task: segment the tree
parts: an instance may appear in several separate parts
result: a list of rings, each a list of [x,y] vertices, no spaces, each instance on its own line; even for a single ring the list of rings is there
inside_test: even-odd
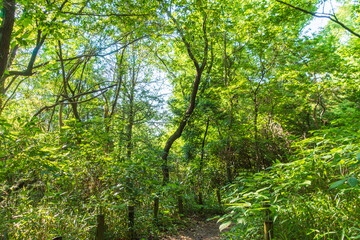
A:
[[[201,5],[199,11],[195,16],[198,18],[203,18],[202,23],[202,32],[201,36],[203,43],[203,47],[202,52],[203,56],[200,62],[197,57],[194,48],[191,45],[189,40],[190,34],[186,32],[186,30],[182,29],[180,24],[178,20],[174,17],[168,8],[172,7],[164,4],[163,7],[166,14],[171,20],[175,26],[175,28],[181,39],[186,49],[188,56],[191,60],[196,72],[194,81],[192,87],[189,104],[176,130],[168,139],[165,145],[162,157],[163,161],[163,181],[165,185],[169,180],[168,155],[172,145],[181,135],[186,125],[189,118],[195,109],[196,101],[198,90],[203,73],[207,63],[209,46],[207,34],[207,14]],[[196,27],[200,27],[195,25]]]

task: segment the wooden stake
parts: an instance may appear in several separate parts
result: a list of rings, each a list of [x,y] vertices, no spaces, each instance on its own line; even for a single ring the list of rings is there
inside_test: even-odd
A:
[[[264,238],[265,240],[269,240],[273,239],[273,222],[269,220],[265,220],[264,223]]]
[[[155,197],[154,202],[154,211],[153,209],[154,216],[154,220],[157,221],[158,219],[159,203],[159,198],[157,197]]]
[[[262,206],[265,208],[265,213],[264,230],[264,238],[265,240],[269,240],[273,239],[273,222],[271,216],[270,204],[267,204],[267,203]]]
[[[219,205],[221,206],[221,198],[220,189],[218,188],[217,187],[216,192],[217,200]]]
[[[97,223],[96,234],[96,238],[94,239],[99,240],[105,240],[105,222],[104,215],[98,215],[97,218]]]
[[[129,235],[130,239],[135,239],[134,224],[135,226],[135,207],[133,206],[128,206],[128,218],[129,224],[128,222],[129,226],[128,224],[129,230]]]
[[[202,192],[199,192],[198,195],[198,201],[199,205],[203,205],[203,201]]]
[[[178,211],[179,215],[182,215],[184,213],[183,204],[183,200],[181,196],[179,194],[178,199]]]

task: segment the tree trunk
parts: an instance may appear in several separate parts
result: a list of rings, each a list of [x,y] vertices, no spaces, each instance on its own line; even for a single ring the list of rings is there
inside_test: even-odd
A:
[[[176,19],[172,16],[170,12],[166,10],[167,14],[171,18],[180,34],[182,41],[186,47],[189,58],[191,59],[194,65],[196,70],[196,74],[195,79],[193,83],[192,90],[190,97],[190,102],[186,111],[175,133],[170,136],[166,143],[164,148],[162,157],[163,163],[162,167],[163,169],[163,184],[169,183],[169,176],[168,155],[171,147],[174,142],[181,136],[184,129],[186,125],[188,120],[195,108],[197,94],[202,74],[205,68],[207,63],[208,47],[208,42],[206,29],[206,25],[207,15],[203,12],[204,16],[203,25],[203,37],[205,44],[204,49],[204,53],[201,65],[200,65],[193,52],[190,44],[184,35],[183,30],[180,26]]]
[[[105,216],[103,215],[97,215],[97,222],[96,235],[95,240],[104,240],[105,238]]]
[[[63,122],[63,103],[61,103],[59,109],[59,126],[60,132],[63,131],[61,130],[64,125]]]
[[[204,158],[204,154],[205,150],[204,150],[206,138],[208,130],[210,120],[209,116],[207,119],[205,133],[204,132],[204,137],[202,142],[201,153],[200,161],[199,166],[200,164],[199,169],[198,184],[199,184],[198,188],[199,194],[198,192],[199,204],[201,205],[203,204],[202,193],[203,180],[203,176]]]
[[[76,99],[75,100],[74,98],[70,100],[74,102],[75,103],[72,103],[71,105],[74,116],[77,120],[79,122],[81,122],[81,118],[79,113],[78,110],[78,104],[76,103],[75,102],[78,100]]]
[[[15,19],[15,0],[3,0],[4,15],[3,18],[2,24],[0,30],[0,79],[4,75],[8,61],[8,57],[10,48],[11,36]]]
[[[4,15],[3,18],[2,24],[0,28],[0,109],[1,109],[4,103],[5,83],[6,77],[4,77],[5,72],[8,64],[9,52],[10,48],[11,36],[15,19],[15,0],[3,0]]]
[[[131,81],[131,84],[129,100],[129,113],[128,117],[127,134],[126,133],[127,139],[127,158],[130,159],[131,159],[132,150],[133,146],[132,141],[133,130],[134,120],[134,100],[135,82],[135,77],[134,75]]]
[[[181,136],[189,118],[194,110],[195,106],[195,102],[198,89],[200,83],[201,77],[203,71],[199,69],[198,68],[197,74],[195,80],[193,84],[193,90],[191,96],[190,103],[175,133],[170,136],[165,145],[162,158],[163,160],[163,182],[166,183],[169,181],[169,177],[168,156],[171,147],[174,142]]]
[[[256,165],[258,169],[261,169],[261,166],[259,152],[258,135],[258,106],[257,97],[255,93],[254,96],[254,132],[255,150],[255,157]]]
[[[155,197],[154,199],[154,203],[153,216],[156,223],[158,220],[159,204],[159,197]]]
[[[128,222],[129,232],[128,232],[130,239],[135,239],[136,234],[135,233],[134,229],[135,223],[135,206],[131,205],[129,206],[128,207]]]

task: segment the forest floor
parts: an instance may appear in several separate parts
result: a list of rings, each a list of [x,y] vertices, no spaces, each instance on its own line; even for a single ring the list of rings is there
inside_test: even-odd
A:
[[[167,240],[216,240],[223,239],[220,237],[219,224],[217,224],[217,220],[213,220],[207,221],[208,220],[201,218],[195,217],[193,218],[192,218],[187,228],[180,230],[177,235],[166,236],[162,239]]]

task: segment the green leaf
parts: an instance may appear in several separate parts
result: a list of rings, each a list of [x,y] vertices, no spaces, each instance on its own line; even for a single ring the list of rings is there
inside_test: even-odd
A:
[[[23,21],[23,27],[25,28],[31,24],[32,22],[32,20],[28,18],[25,18]]]
[[[231,221],[228,221],[226,222],[222,224],[221,224],[219,228],[220,232],[222,231],[231,225]]]
[[[331,184],[329,188],[330,190],[338,187],[346,182],[346,179],[342,179],[344,180],[340,180],[336,182],[335,182],[332,184]]]
[[[359,180],[353,177],[350,177],[347,182],[351,187],[356,187],[358,185],[359,181]]]

